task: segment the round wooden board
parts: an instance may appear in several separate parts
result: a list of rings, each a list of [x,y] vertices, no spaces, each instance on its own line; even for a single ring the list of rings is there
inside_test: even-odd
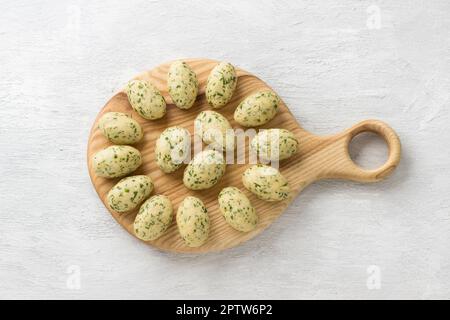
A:
[[[142,174],[148,175],[154,180],[155,189],[152,194],[164,194],[170,198],[174,206],[174,215],[182,199],[190,195],[200,198],[207,207],[211,223],[210,234],[207,242],[200,247],[192,248],[185,245],[178,232],[175,218],[165,234],[156,240],[145,242],[164,251],[197,253],[217,251],[236,246],[254,237],[267,227],[278,217],[301,190],[315,180],[326,178],[342,178],[365,182],[377,181],[388,175],[396,166],[400,159],[400,142],[394,131],[381,121],[373,120],[364,121],[337,135],[326,137],[318,137],[303,130],[283,102],[277,116],[267,124],[258,128],[283,128],[293,131],[300,143],[298,153],[290,158],[280,162],[280,171],[289,181],[292,192],[287,200],[280,202],[267,202],[259,199],[244,188],[241,179],[242,174],[249,164],[228,164],[224,177],[212,188],[200,191],[193,191],[186,188],[182,182],[184,166],[171,174],[165,174],[156,166],[154,150],[156,141],[162,131],[168,127],[177,125],[187,128],[193,137],[193,121],[200,111],[211,109],[204,95],[207,78],[211,70],[218,62],[206,59],[184,59],[196,73],[199,81],[199,94],[193,107],[187,110],[182,110],[173,105],[167,90],[166,78],[171,62],[165,63],[150,71],[143,73],[134,78],[151,81],[162,93],[167,103],[167,114],[161,119],[154,121],[145,120],[132,110],[125,93],[121,91],[112,97],[99,113],[92,127],[87,148],[88,168],[92,182],[99,196],[111,214],[130,234],[134,235],[132,227],[138,209],[122,214],[110,210],[106,202],[106,194],[119,179],[107,179],[95,176],[91,163],[92,155],[111,144],[97,128],[99,118],[105,113],[113,111],[127,113],[140,123],[144,130],[144,139],[134,146],[142,152],[143,164],[131,175]],[[225,222],[218,208],[217,197],[222,188],[233,185],[244,191],[256,209],[259,216],[259,222],[256,229],[247,233],[236,231]],[[389,147],[389,159],[384,165],[376,170],[362,170],[354,164],[348,153],[348,144],[352,137],[363,131],[373,131],[384,137]],[[245,97],[254,92],[263,89],[270,89],[261,79],[237,67],[238,83],[232,100],[223,108],[216,110],[229,120],[233,128],[242,128],[233,119],[234,110]]]

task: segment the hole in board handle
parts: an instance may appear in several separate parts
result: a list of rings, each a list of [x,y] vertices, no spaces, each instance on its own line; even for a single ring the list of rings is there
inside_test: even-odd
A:
[[[387,143],[383,137],[377,133],[365,131],[357,134],[353,137],[349,143],[348,147],[348,151],[352,161],[362,169],[367,170],[374,170],[384,165],[388,159],[389,155],[389,149]]]

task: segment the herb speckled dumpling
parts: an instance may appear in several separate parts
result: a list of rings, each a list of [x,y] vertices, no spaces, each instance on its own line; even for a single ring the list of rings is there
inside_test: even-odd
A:
[[[286,159],[290,157],[296,153],[298,148],[298,141],[295,136],[291,131],[284,129],[269,129],[267,130],[261,130],[252,140],[250,146],[252,150],[258,154],[261,158],[266,160],[277,161]]]
[[[183,109],[188,109],[192,107],[196,99],[198,91],[198,82],[197,77],[194,71],[183,61],[174,61],[169,68],[168,79],[167,78],[168,91],[171,98],[173,102],[178,108]]]
[[[124,212],[129,211],[135,208],[144,200],[148,197],[153,190],[153,181],[149,176],[145,175],[135,175],[137,176],[132,176],[121,179],[107,194],[107,201],[110,208],[115,211],[120,213]]]
[[[133,119],[125,113],[115,112],[107,112],[100,118],[98,123],[98,127],[104,136],[114,144],[133,144],[139,142],[143,136],[143,132],[142,128],[137,121]]]
[[[93,154],[92,165],[96,175],[100,177],[111,178],[122,177],[136,170],[141,165],[142,161],[141,153],[136,149],[130,146],[122,145],[113,145]]]
[[[267,165],[257,164],[258,165],[253,165],[246,169],[242,177],[242,181],[246,189],[247,189],[261,199],[268,201],[280,201],[288,198],[290,191],[290,187],[286,178],[276,169]]]
[[[127,85],[125,89],[129,101],[133,109],[142,117],[149,120],[154,120],[162,118],[166,112],[166,103],[163,97],[158,89],[151,83],[147,81],[143,80],[131,80]]]
[[[198,247],[204,244],[208,238],[209,235],[210,223],[208,212],[202,201],[196,197],[188,196],[181,203],[178,208],[176,220],[179,232],[187,246],[192,247]]]
[[[233,129],[228,121],[224,116],[217,112],[209,110],[207,110],[199,113],[194,122],[195,134],[201,137],[204,143],[212,146],[216,150],[229,150],[234,148],[235,144],[235,137]]]
[[[226,165],[225,160],[222,154],[214,150],[206,150],[199,153],[193,158],[184,171],[183,180],[184,185],[189,189],[194,190],[201,190],[213,187],[225,173]]]
[[[241,125],[247,127],[261,126],[261,125],[265,124],[275,117],[279,107],[280,101],[279,97],[272,91],[260,91],[246,97],[238,106],[235,111],[234,116],[235,121]]]
[[[229,63],[225,62],[221,62],[216,66],[215,66],[209,75],[207,81],[205,94],[208,102],[213,108],[220,108],[226,105],[231,99],[235,90],[237,82],[237,78],[235,69],[233,65]]]
[[[188,130],[179,126],[173,126],[175,127],[170,127],[164,130],[156,142],[155,151],[157,165],[164,173],[170,173],[178,169],[189,154],[191,141],[190,138],[190,134]]]
[[[239,231],[246,232],[254,230],[258,222],[258,217],[255,209],[246,195],[242,191],[235,187],[225,187],[219,194],[218,198],[219,208],[226,221],[230,226]]]
[[[155,195],[142,204],[133,224],[133,229],[136,236],[140,239],[146,241],[154,240],[160,237],[167,229],[172,221],[173,213],[173,207],[169,197],[162,195]]]

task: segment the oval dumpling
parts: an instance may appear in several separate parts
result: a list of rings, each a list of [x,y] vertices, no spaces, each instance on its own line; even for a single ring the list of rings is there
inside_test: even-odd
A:
[[[225,173],[226,165],[223,155],[217,151],[213,150],[207,150],[199,153],[193,158],[184,171],[183,180],[184,185],[189,189],[194,190],[201,190],[210,188],[216,184]]]
[[[144,175],[135,175],[137,176],[132,176],[121,179],[107,194],[107,201],[110,208],[115,211],[120,213],[124,212],[129,211],[137,207],[142,201],[148,197],[153,190],[154,187],[152,179],[148,176]]]
[[[169,69],[167,82],[168,86],[168,91],[171,98],[173,102],[178,108],[183,109],[188,109],[192,107],[196,99],[198,91],[198,82],[197,77],[194,71],[183,61],[175,61],[170,65]]]
[[[280,101],[279,97],[272,91],[259,91],[247,97],[239,104],[234,113],[234,118],[236,122],[243,126],[248,127],[260,126],[268,122],[273,119],[277,112],[279,107]]]
[[[291,131],[284,129],[270,129],[266,130],[261,130],[252,140],[250,146],[253,152],[256,152],[260,158],[267,160],[274,161],[278,161],[286,159],[290,157],[297,152],[298,146],[298,141],[295,136]]]
[[[226,187],[219,193],[218,200],[220,210],[227,223],[236,230],[244,232],[248,232],[254,229],[258,222],[258,217],[255,209],[246,195],[242,191],[235,187]]]
[[[143,132],[142,128],[138,122],[126,114],[118,112],[108,112],[103,115],[99,120],[98,127],[104,136],[110,141],[115,144],[133,144],[139,142],[143,136]]]
[[[163,97],[158,89],[151,83],[147,81],[143,80],[131,80],[127,85],[125,89],[128,99],[133,109],[142,117],[149,120],[154,120],[162,118],[166,112],[166,103]]]
[[[142,161],[141,153],[136,149],[130,146],[120,145],[113,145],[102,150],[93,155],[92,162],[92,166],[94,171],[97,176],[107,178],[115,178],[124,176],[136,170],[141,165]]]
[[[188,130],[182,127],[174,126],[175,127],[170,127],[164,130],[156,142],[155,150],[156,162],[158,166],[163,172],[168,173],[172,172],[178,169],[189,154],[191,141],[190,138],[190,134]]]
[[[171,223],[173,218],[173,207],[169,197],[162,195],[155,195],[142,204],[133,224],[133,229],[136,237],[144,241],[154,240],[160,237],[167,229]]]
[[[194,122],[195,134],[201,137],[204,143],[210,145],[213,149],[218,150],[229,150],[234,148],[235,142],[234,144],[235,138],[234,132],[229,122],[224,116],[217,112],[209,110],[207,110],[199,113]]]
[[[266,165],[259,164],[257,165],[253,165],[247,169],[245,171],[242,177],[244,187],[261,199],[268,201],[280,201],[288,198],[290,191],[290,187],[286,178],[276,169]]]
[[[187,196],[178,207],[176,219],[179,232],[186,245],[190,247],[198,247],[204,244],[208,238],[210,226],[210,222],[207,209],[201,200],[195,197]]]
[[[237,78],[235,69],[233,65],[229,63],[225,62],[221,62],[216,66],[214,67],[208,77],[206,85],[206,90],[205,94],[208,102],[213,108],[220,108],[226,105],[231,99],[235,90],[237,82]]]

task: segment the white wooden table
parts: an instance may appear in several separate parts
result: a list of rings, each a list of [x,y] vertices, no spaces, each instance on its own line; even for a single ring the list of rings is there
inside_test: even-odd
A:
[[[0,298],[333,298],[450,298],[450,135],[449,131],[450,111],[450,4],[447,0],[424,1],[227,1],[223,2],[199,1],[32,1],[1,1],[0,38]],[[127,234],[109,215],[97,197],[87,174],[85,153],[89,129],[98,111],[112,94],[136,73],[153,67],[164,61],[183,57],[203,57],[228,60],[260,76],[276,90],[306,129],[319,134],[335,133],[363,119],[376,118],[386,121],[398,131],[403,144],[403,158],[400,166],[387,181],[371,185],[334,181],[324,181],[308,187],[285,213],[267,231],[244,245],[221,253],[193,256],[163,253],[146,246]],[[380,165],[386,156],[384,142],[367,136],[354,143],[353,153],[362,164]]]

